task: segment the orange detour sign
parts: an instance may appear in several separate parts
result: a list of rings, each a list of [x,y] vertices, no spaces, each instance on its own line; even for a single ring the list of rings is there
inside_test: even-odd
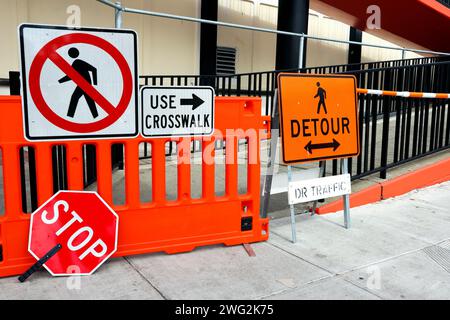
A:
[[[287,163],[295,163],[347,157],[359,155],[359,141],[357,107],[356,98],[356,77],[349,75],[320,75],[285,73],[281,73],[278,77],[278,95],[280,119],[280,127],[282,139],[283,161]]]

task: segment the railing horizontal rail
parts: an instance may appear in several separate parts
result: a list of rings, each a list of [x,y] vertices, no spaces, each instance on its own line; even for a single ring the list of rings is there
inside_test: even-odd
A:
[[[404,92],[439,93],[450,93],[450,62],[444,58],[428,57],[405,60],[397,60],[345,65],[339,65],[287,70],[282,72],[303,72],[312,74],[335,73],[352,74],[356,76],[359,88],[391,92],[400,92],[400,95],[371,95],[358,93],[358,102],[360,126],[359,131],[361,143],[361,152],[359,156],[350,159],[349,166],[354,179],[364,177],[378,172],[382,178],[386,178],[387,170],[402,164],[450,148],[450,112],[449,107],[450,99],[440,96],[430,99],[430,96],[416,97],[409,96]],[[216,95],[225,96],[257,96],[262,98],[262,115],[271,115],[275,90],[277,86],[276,79],[279,70],[262,72],[227,75],[146,75],[140,76],[140,85],[176,85],[180,86],[199,85],[209,85],[215,88]],[[339,166],[336,160],[326,161],[331,172],[337,175]],[[123,167],[123,150],[119,149],[115,158],[119,168]],[[166,151],[167,155],[176,153],[175,143],[169,143]],[[145,147],[139,156],[142,160],[151,157]],[[56,150],[55,158],[64,161],[64,152]],[[86,177],[85,183],[89,183],[92,177]],[[34,160],[31,152],[28,156],[30,160]],[[224,143],[216,147],[224,149]],[[64,183],[64,171],[61,176]]]
[[[393,50],[414,52],[418,53],[436,55],[450,55],[450,53],[410,48],[396,47],[392,46],[378,45],[372,43],[368,43],[346,40],[333,39],[329,38],[314,36],[305,34],[266,28],[252,26],[232,23],[212,20],[203,19],[185,16],[171,14],[145,10],[130,8],[122,6],[120,3],[115,3],[108,0],[97,0],[97,1],[113,8],[120,13],[129,13],[152,16],[163,18],[187,21],[197,23],[209,24],[226,27],[268,33],[292,36],[304,39],[310,39],[331,42],[349,44],[353,44],[370,47]]]

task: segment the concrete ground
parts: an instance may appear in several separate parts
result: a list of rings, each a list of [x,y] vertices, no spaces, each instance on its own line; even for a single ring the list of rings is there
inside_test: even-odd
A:
[[[344,230],[342,212],[320,216],[301,215],[297,217],[297,244],[290,243],[290,225],[287,217],[270,221],[270,238],[267,242],[252,244],[256,257],[249,257],[242,246],[227,247],[217,246],[198,248],[190,253],[167,255],[162,253],[112,259],[104,265],[92,276],[79,278],[53,278],[45,271],[35,274],[26,282],[22,284],[14,277],[0,279],[0,299],[332,299],[450,299],[450,208],[448,202],[450,191],[450,182],[411,192],[402,196],[351,210],[352,227]]]

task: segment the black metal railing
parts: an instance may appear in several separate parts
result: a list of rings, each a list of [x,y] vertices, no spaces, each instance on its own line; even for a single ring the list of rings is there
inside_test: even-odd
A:
[[[442,4],[448,8],[450,8],[450,0],[435,0]]]
[[[376,173],[382,178],[386,178],[387,170],[412,160],[450,148],[450,120],[449,99],[410,98],[367,95],[359,94],[359,128],[361,144],[361,154],[349,159],[349,166],[354,180]],[[432,57],[425,58],[368,63],[307,68],[300,70],[286,70],[286,72],[302,72],[319,74],[328,73],[343,73],[356,75],[359,87],[382,90],[450,93],[450,61],[446,61],[441,58]],[[263,108],[262,112],[267,115],[271,115],[278,71],[240,74],[229,76],[193,76],[185,75],[173,76],[169,75],[147,76],[140,76],[140,85],[210,85],[214,87],[217,95],[228,96],[258,96],[262,98]],[[25,212],[35,209],[37,205],[37,193],[35,181],[35,161],[33,148],[27,147],[21,153],[22,196],[24,200],[23,207]],[[53,161],[54,190],[65,189],[67,185],[67,161],[64,146],[55,146],[52,151]],[[95,152],[88,146],[84,148],[84,181],[86,186],[96,180],[96,165]],[[112,150],[112,166],[123,168],[123,147],[119,145]],[[338,160],[330,160],[325,163],[333,174],[338,174]],[[14,74],[14,79],[10,79],[11,92],[19,92],[18,74]],[[176,141],[167,145],[166,154],[173,154],[176,149]],[[143,148],[140,159],[151,157],[148,148]]]
[[[449,121],[448,99],[409,98],[366,95],[360,94],[359,99],[360,136],[361,140],[361,155],[350,160],[349,166],[354,180],[376,173],[385,178],[388,169],[409,161],[449,148]],[[282,72],[302,72],[315,74],[336,73],[354,74],[357,78],[358,87],[381,90],[427,92],[450,92],[450,62],[444,57],[427,57],[423,58],[328,66],[289,70]],[[224,96],[257,96],[262,98],[263,114],[270,115],[273,109],[274,95],[276,87],[276,76],[280,71],[237,74],[232,76],[166,75],[140,76],[140,84],[158,86],[175,85],[179,86],[200,85],[210,85],[214,87],[217,95]],[[328,162],[334,175],[338,173],[338,164],[336,159]],[[170,143],[168,153],[172,153],[176,149]],[[149,154],[142,154],[144,159]]]
[[[273,97],[276,86],[276,77],[279,72],[301,72],[317,74],[351,73],[355,73],[360,71],[403,66],[410,66],[427,64],[436,62],[443,58],[435,57],[423,58],[377,62],[353,64],[347,64],[327,66],[314,67],[299,69],[282,70],[230,75],[146,75],[140,76],[140,85],[163,86],[188,86],[207,85],[211,86],[215,89],[216,95],[223,96],[255,96],[263,98],[263,114],[270,115],[273,105]]]
[[[358,94],[361,147],[361,154],[357,157],[351,159],[350,168],[352,168],[353,178],[356,179],[379,172],[381,178],[385,178],[388,169],[404,163],[445,149],[449,147],[450,120],[449,99],[410,98],[402,97],[379,96]],[[439,92],[450,93],[450,62],[434,62],[434,63],[382,68],[352,72],[358,78],[359,87],[396,91]],[[333,173],[337,173],[337,162],[333,162]]]

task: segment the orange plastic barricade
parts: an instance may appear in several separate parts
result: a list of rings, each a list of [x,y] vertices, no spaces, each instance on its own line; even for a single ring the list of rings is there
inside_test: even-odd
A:
[[[233,98],[217,97],[215,101],[216,109],[215,131],[213,137],[193,138],[181,138],[177,140],[177,189],[178,199],[174,201],[166,200],[166,189],[165,172],[166,166],[165,143],[174,139],[165,138],[149,139],[142,138],[74,141],[40,142],[28,142],[24,138],[20,97],[0,96],[0,149],[3,157],[0,167],[3,171],[4,212],[0,214],[0,277],[21,274],[35,261],[27,251],[29,220],[30,215],[23,212],[22,207],[21,177],[19,152],[22,147],[33,147],[35,151],[38,206],[53,195],[52,160],[52,146],[64,145],[66,149],[67,179],[69,190],[83,190],[83,144],[96,145],[97,179],[98,192],[105,201],[109,203],[120,216],[118,248],[115,257],[161,251],[172,253],[190,251],[196,247],[215,244],[235,245],[266,240],[268,236],[268,220],[260,218],[260,140],[269,136],[270,118],[261,115],[261,100],[257,98]],[[124,144],[125,178],[125,205],[113,205],[111,154],[111,146],[118,143]],[[143,204],[140,199],[139,145],[142,141],[150,143],[152,152],[152,202]],[[202,140],[202,197],[192,200],[190,190],[190,143],[194,139]],[[218,197],[215,193],[215,163],[207,160],[214,157],[216,139],[225,140],[225,195]],[[247,193],[239,195],[238,188],[238,139],[248,139]]]

